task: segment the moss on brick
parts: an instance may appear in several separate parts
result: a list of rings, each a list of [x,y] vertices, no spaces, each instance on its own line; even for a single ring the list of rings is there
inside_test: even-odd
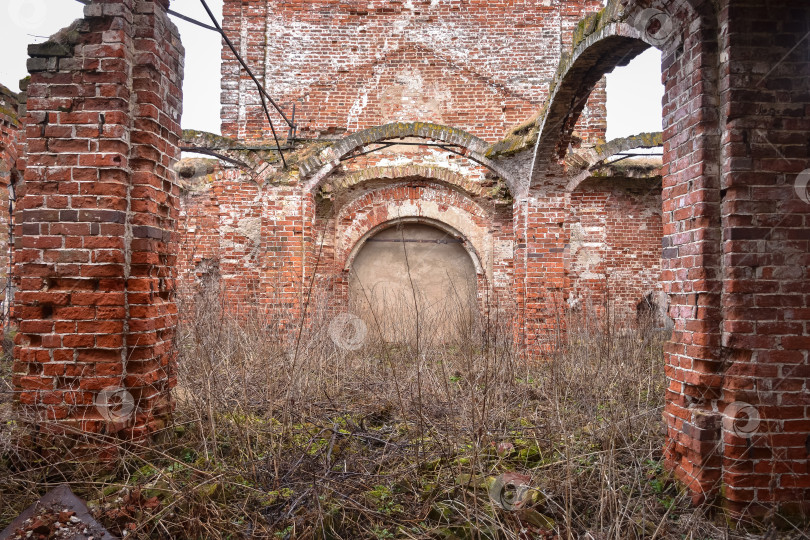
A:
[[[264,182],[276,185],[288,185],[297,183],[300,176],[300,164],[315,157],[319,152],[333,145],[337,141],[317,141],[301,143],[296,143],[297,148],[290,150],[284,150],[284,158],[287,164],[287,168],[283,170],[275,141],[255,141],[247,145],[242,141],[204,131],[187,129],[183,131],[182,146],[205,148],[217,151],[228,157],[234,158],[245,163],[255,170],[267,164],[272,164],[273,169],[264,175]],[[286,146],[286,139],[280,139],[281,147]]]
[[[336,176],[321,186],[319,193],[324,198],[330,198],[334,192],[340,189],[347,189],[367,181],[382,180],[427,179],[436,181],[459,188],[471,196],[476,197],[484,196],[500,202],[511,201],[508,188],[499,177],[493,178],[483,182],[474,181],[464,175],[443,167],[420,164],[409,164],[398,166],[384,166],[372,167]]]
[[[501,140],[489,146],[484,153],[484,156],[490,159],[504,158],[515,154],[532,147],[536,143],[539,132],[539,127],[538,122],[544,114],[545,108],[538,112],[521,124],[510,129],[507,135]]]
[[[5,107],[0,106],[0,116],[8,118],[12,122],[19,125],[19,120],[16,113],[17,112]]]
[[[600,29],[603,17],[604,9],[598,12],[587,16],[578,23],[573,34],[573,48],[575,48],[590,35],[591,35]]]
[[[208,132],[197,130],[186,129],[182,131],[183,137],[183,141],[202,146],[213,148],[237,148],[242,144],[233,139]]]
[[[17,112],[17,109],[19,105],[19,95],[13,92],[6,87],[0,84],[0,115],[1,115],[16,125],[20,124]]]

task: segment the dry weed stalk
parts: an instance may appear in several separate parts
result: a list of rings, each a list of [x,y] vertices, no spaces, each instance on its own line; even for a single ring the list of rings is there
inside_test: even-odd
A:
[[[456,318],[467,323],[450,342],[432,339],[429,321],[422,324],[423,336],[383,341],[384,331],[370,331],[363,347],[353,352],[336,346],[328,331],[335,314],[327,298],[311,297],[306,324],[293,337],[278,330],[287,314],[265,309],[237,317],[224,308],[219,290],[209,287],[198,295],[182,295],[183,316],[178,335],[179,381],[174,422],[153,445],[119,444],[119,457],[102,470],[84,461],[38,455],[25,449],[15,437],[19,425],[5,419],[0,436],[2,467],[0,523],[7,523],[37,495],[59,482],[69,482],[75,491],[93,503],[101,520],[116,533],[139,538],[600,538],[733,538],[736,534],[708,518],[703,509],[692,509],[663,471],[660,460],[663,441],[661,413],[664,391],[662,344],[666,336],[651,325],[601,321],[587,313],[567,313],[567,333],[548,338],[556,345],[544,355],[527,361],[510,348],[511,320]],[[522,501],[508,507],[493,498],[493,488],[505,474],[527,479]]]

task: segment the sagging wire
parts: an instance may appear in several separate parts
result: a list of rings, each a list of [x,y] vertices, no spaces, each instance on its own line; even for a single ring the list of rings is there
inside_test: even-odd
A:
[[[213,13],[208,6],[205,0],[199,0],[210,18],[217,31],[222,37],[234,55],[256,85],[261,99],[263,109],[270,126],[278,151],[285,169],[287,168],[287,164],[271,118],[269,112],[267,105],[267,99],[282,117],[290,128],[295,129],[292,123],[286,116],[281,109],[267,92],[241,57],[232,43],[220,25]]]
[[[166,10],[168,14],[205,29],[217,32],[224,40],[240,64],[256,85],[261,99],[263,108],[276,144],[276,150],[281,158],[284,169],[288,167],[272,120],[267,105],[268,100],[275,109],[281,116],[290,129],[291,137],[289,138],[294,138],[296,127],[279,106],[267,92],[263,86],[258,80],[242,58],[220,25],[213,13],[208,6],[205,0],[200,0],[214,26],[212,26],[177,12],[170,9]],[[82,4],[87,5],[92,4],[92,0],[75,0]],[[294,119],[295,108],[293,105],[293,121]]]

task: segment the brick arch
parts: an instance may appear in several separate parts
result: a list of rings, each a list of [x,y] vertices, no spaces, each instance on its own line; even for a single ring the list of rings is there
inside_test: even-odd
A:
[[[584,21],[575,37],[574,49],[570,55],[564,56],[558,68],[547,103],[536,122],[538,132],[528,184],[518,187],[518,194],[524,194],[539,178],[542,172],[566,155],[574,128],[591,93],[602,77],[617,67],[624,66],[650,47],[660,48],[670,59],[677,54],[685,33],[691,32],[688,22],[699,17],[704,27],[715,27],[714,15],[708,7],[706,0],[655,1],[651,7],[642,6],[635,0],[611,0],[600,14]],[[673,30],[666,41],[660,42],[643,30],[641,21],[650,9],[664,14],[673,25]],[[687,21],[679,26],[678,21]],[[714,64],[708,69],[717,69]]]
[[[442,224],[444,230],[457,232],[476,263],[476,271],[487,278],[491,278],[493,247],[489,227],[490,215],[470,198],[456,190],[429,182],[399,182],[363,194],[342,207],[337,213],[335,261],[338,268],[345,270],[351,265],[352,254],[357,252],[357,246],[370,237],[369,233],[374,230],[379,231],[384,224],[406,219]]]
[[[575,49],[572,55],[561,62],[555,84],[547,105],[537,122],[539,129],[538,139],[535,145],[532,169],[528,180],[532,183],[536,181],[539,172],[564,156],[569,145],[574,128],[591,92],[604,75],[619,66],[626,64],[651,46],[644,40],[642,33],[627,23],[615,22],[607,25],[584,39]]]
[[[493,188],[492,186],[485,186],[458,172],[446,167],[432,165],[410,164],[412,165],[371,167],[357,171],[351,172],[335,179],[332,183],[334,189],[345,189],[361,185],[376,180],[395,180],[393,181],[427,179],[439,184],[458,189],[471,198],[486,196],[490,194]]]
[[[384,222],[368,230],[355,244],[346,257],[343,267],[344,272],[350,270],[352,264],[357,255],[369,239],[382,231],[401,224],[418,224],[429,225],[445,232],[457,239],[463,240],[463,245],[465,249],[469,254],[478,275],[482,275],[484,272],[482,263],[478,254],[461,232],[441,221],[432,218],[419,216],[413,216],[398,218]]]
[[[461,146],[463,155],[491,170],[503,179],[512,191],[516,183],[511,174],[505,169],[484,155],[489,146],[487,142],[461,129],[425,122],[396,122],[363,130],[348,136],[323,150],[316,155],[299,164],[299,168],[305,189],[312,192],[318,188],[340,163],[340,159],[366,145],[404,138],[420,138]]]
[[[739,450],[729,446],[718,454],[713,444],[723,437],[718,416],[729,404],[724,387],[725,371],[735,354],[744,358],[744,352],[724,348],[724,330],[733,311],[725,308],[724,278],[728,278],[723,262],[721,174],[724,170],[721,151],[722,105],[717,98],[722,73],[718,50],[722,45],[716,12],[708,0],[611,0],[603,11],[581,24],[571,55],[563,57],[547,104],[535,123],[537,135],[530,173],[517,192],[531,202],[543,184],[559,182],[561,159],[566,156],[573,129],[593,88],[604,75],[652,46],[662,50],[662,75],[667,81],[663,106],[663,138],[664,153],[662,203],[663,216],[662,285],[670,300],[669,314],[676,324],[665,350],[668,384],[664,417],[667,424],[667,439],[664,454],[667,465],[699,501],[716,496],[721,481],[731,486],[736,480],[723,462]],[[668,41],[659,42],[644,33],[644,26],[638,22],[649,9],[665,14],[674,26]],[[732,501],[734,491],[730,489],[724,495]]]

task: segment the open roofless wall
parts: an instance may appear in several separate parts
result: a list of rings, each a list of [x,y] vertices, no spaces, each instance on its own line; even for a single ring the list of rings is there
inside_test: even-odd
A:
[[[337,142],[321,141],[296,157],[288,171],[272,166],[252,171],[249,180],[220,184],[198,209],[201,223],[213,223],[225,232],[202,238],[229,250],[232,271],[247,257],[256,257],[255,287],[264,302],[281,303],[297,316],[304,284],[316,274],[323,254],[330,250],[335,269],[351,250],[342,239],[366,234],[349,213],[331,225],[332,245],[315,234],[330,203],[362,211],[371,229],[401,215],[382,203],[399,198],[415,217],[462,209],[470,216],[457,223],[476,253],[501,253],[480,269],[514,292],[520,312],[532,314],[517,325],[523,345],[533,345],[553,320],[545,307],[570,292],[573,215],[588,199],[564,168],[565,153],[590,136],[572,137],[577,125],[587,134],[580,114],[600,76],[652,44],[664,51],[663,282],[676,328],[667,347],[667,462],[698,500],[719,495],[733,510],[759,513],[778,505],[783,512],[807,515],[810,487],[809,296],[810,148],[807,144],[810,106],[810,7],[786,0],[616,2],[578,27],[553,83],[536,95],[547,100],[541,114],[494,145],[496,131],[475,138],[474,121],[464,129],[421,123],[400,123],[367,130]],[[43,430],[67,428],[141,436],[168,418],[173,357],[170,348],[175,320],[173,290],[177,188],[168,168],[177,153],[182,50],[162,2],[94,1],[85,19],[46,46],[33,47],[26,126],[25,169],[16,217],[15,274],[18,290],[14,312],[19,324],[14,369],[20,404],[38,415]],[[403,166],[389,161],[405,150],[340,170],[342,159],[376,142],[414,140],[445,144],[476,161],[464,169],[429,148]],[[246,137],[265,137],[256,108],[229,62],[225,66],[225,129]],[[135,398],[135,412],[123,426],[99,414],[92,404],[107,386],[125,387]],[[340,118],[313,122],[309,130],[323,134],[332,125],[355,132],[358,121],[325,107],[308,118]],[[247,25],[265,25],[239,45],[253,56],[273,25],[247,10]],[[413,103],[405,80],[398,111],[437,113],[430,103]],[[226,17],[242,17],[235,5],[261,10],[264,3],[226,2]],[[335,107],[352,108],[354,100],[320,89]],[[417,46],[390,51],[425,65]],[[252,207],[251,221],[238,216],[243,207]],[[206,204],[220,212],[214,220],[205,212]],[[664,39],[642,20],[666,30]],[[303,10],[305,3],[288,2],[286,8]],[[369,124],[387,120],[369,115]]]

